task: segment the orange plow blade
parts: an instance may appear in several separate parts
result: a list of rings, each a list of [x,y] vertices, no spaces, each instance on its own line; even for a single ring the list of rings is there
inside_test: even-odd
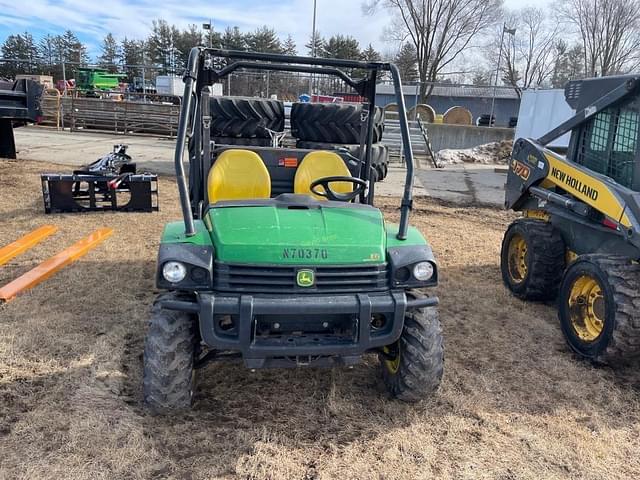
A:
[[[84,255],[112,234],[113,230],[109,228],[102,228],[93,232],[88,236],[63,251],[48,259],[0,289],[0,301],[8,302],[14,298],[19,294],[37,285],[57,272],[66,266]]]
[[[0,249],[0,266],[29,249],[57,231],[57,227],[52,225],[45,225],[29,233],[12,243]]]

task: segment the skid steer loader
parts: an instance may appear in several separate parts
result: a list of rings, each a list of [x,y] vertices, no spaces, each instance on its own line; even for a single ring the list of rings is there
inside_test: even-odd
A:
[[[505,233],[501,255],[501,267],[504,283],[519,299],[544,301],[557,298],[561,329],[570,347],[581,356],[598,363],[619,364],[628,363],[640,357],[640,197],[640,158],[638,152],[638,140],[640,121],[640,76],[620,76],[572,81],[565,86],[565,99],[577,114],[539,139],[518,139],[514,145],[506,187],[505,207],[524,213],[523,217],[512,223]],[[567,132],[572,132],[566,156],[562,156],[544,146]]]

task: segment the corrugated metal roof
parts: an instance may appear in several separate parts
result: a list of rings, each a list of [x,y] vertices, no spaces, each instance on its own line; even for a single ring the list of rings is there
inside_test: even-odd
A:
[[[457,85],[440,84],[433,87],[432,96],[447,97],[460,97],[483,98],[489,98],[493,97],[494,87],[485,86]],[[495,98],[518,99],[518,96],[514,89],[509,87],[495,87]],[[378,94],[394,94],[393,86],[389,84],[378,84],[376,88]],[[417,85],[403,85],[403,91],[405,95],[416,95]]]

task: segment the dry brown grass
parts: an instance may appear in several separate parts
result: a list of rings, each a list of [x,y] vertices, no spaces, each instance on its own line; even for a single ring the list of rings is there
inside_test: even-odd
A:
[[[432,242],[442,267],[441,314],[445,332],[447,362],[444,383],[436,397],[414,406],[387,400],[373,358],[351,370],[248,371],[237,365],[211,365],[202,372],[192,412],[168,418],[148,416],[141,407],[141,355],[146,316],[154,295],[153,272],[159,234],[164,223],[179,216],[175,188],[169,178],[161,181],[161,214],[43,215],[37,173],[59,167],[28,162],[0,163],[0,246],[49,221],[61,227],[55,237],[0,269],[0,285],[99,226],[111,226],[117,231],[105,244],[43,284],[0,309],[0,478],[180,478],[333,479],[463,478],[520,479],[561,478],[591,479],[640,477],[640,410],[637,373],[598,369],[576,359],[565,347],[552,306],[524,304],[507,295],[499,279],[498,257],[501,235],[511,216],[496,210],[448,207],[421,200],[412,219]],[[389,218],[397,217],[395,209],[384,208]]]

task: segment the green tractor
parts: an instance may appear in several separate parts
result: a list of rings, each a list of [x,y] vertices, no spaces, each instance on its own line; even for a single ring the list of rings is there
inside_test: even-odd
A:
[[[248,369],[268,368],[353,366],[369,353],[378,355],[382,377],[392,397],[411,402],[424,398],[438,389],[443,373],[443,344],[436,297],[423,295],[419,289],[437,286],[438,270],[432,250],[419,231],[408,224],[412,204],[413,158],[399,73],[394,64],[197,48],[190,51],[175,154],[175,165],[183,219],[165,227],[158,255],[157,286],[162,290],[153,306],[144,349],[144,402],[156,413],[191,406],[195,371],[212,361],[242,361]],[[245,68],[337,76],[368,100],[360,106],[361,155],[357,158],[345,149],[331,151],[255,145],[249,140],[221,146],[212,141],[212,103],[221,101],[210,97],[210,86],[235,71]],[[380,210],[373,206],[375,170],[372,163],[372,141],[375,136],[374,106],[376,82],[381,72],[390,72],[395,87],[407,170],[399,224],[386,223]],[[189,181],[186,177],[182,155],[189,140]],[[355,80],[341,69],[366,71],[366,78]],[[248,123],[256,108],[242,114]],[[225,67],[218,69],[219,58],[227,59]]]
[[[79,93],[89,97],[101,97],[103,94],[118,90],[121,82],[127,77],[123,74],[113,74],[104,69],[88,68],[78,68],[77,72],[76,89]]]

